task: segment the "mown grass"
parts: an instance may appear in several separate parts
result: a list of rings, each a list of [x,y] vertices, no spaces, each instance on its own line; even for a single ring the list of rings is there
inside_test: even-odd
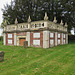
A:
[[[0,42],[0,51],[4,51],[5,53],[5,58],[3,62],[0,62],[0,75],[75,75],[75,43],[71,43],[67,45],[63,45],[47,49],[37,48],[31,48],[33,47],[26,48],[24,49],[23,47],[11,46],[4,46],[3,47],[2,42]]]

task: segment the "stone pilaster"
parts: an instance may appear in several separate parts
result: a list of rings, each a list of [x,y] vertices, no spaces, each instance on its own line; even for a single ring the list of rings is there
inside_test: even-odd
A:
[[[17,45],[17,35],[18,34],[14,33],[14,45]]]
[[[66,34],[66,44],[68,44],[68,34]]]
[[[28,46],[30,46],[30,32],[27,32],[26,41],[28,41]]]
[[[43,48],[49,48],[49,31],[43,31]]]
[[[62,35],[62,46],[63,44],[63,40],[64,42],[63,37],[63,32]]]
[[[57,32],[55,32],[55,46],[57,46],[57,41],[58,43],[57,36],[58,38],[57,33]]]
[[[19,46],[19,37],[17,35],[17,46]]]
[[[3,44],[6,45],[6,34],[4,32],[3,37]]]

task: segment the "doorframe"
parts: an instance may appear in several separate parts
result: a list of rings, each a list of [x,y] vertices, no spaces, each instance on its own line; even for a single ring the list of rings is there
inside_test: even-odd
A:
[[[26,40],[26,36],[17,36],[17,46],[19,46],[19,39],[21,38],[25,38]]]

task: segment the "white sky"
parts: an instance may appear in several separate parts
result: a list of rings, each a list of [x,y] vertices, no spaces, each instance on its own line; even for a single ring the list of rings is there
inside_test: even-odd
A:
[[[1,24],[3,19],[2,18],[2,14],[3,14],[1,10],[3,7],[4,9],[4,5],[7,3],[10,4],[11,0],[0,0],[0,26]],[[2,29],[0,29],[0,37],[2,33]]]

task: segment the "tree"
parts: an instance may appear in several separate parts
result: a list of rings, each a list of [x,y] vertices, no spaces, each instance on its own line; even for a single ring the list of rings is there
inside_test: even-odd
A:
[[[69,33],[72,27],[75,27],[75,0],[15,0],[10,2],[12,3],[10,5],[6,4],[6,5],[2,11],[3,11],[3,17],[4,21],[6,19],[8,22],[8,24],[13,24],[16,17],[17,19],[18,17],[18,21],[19,23],[26,22],[27,21],[29,14],[31,17],[32,21],[42,20],[44,16],[44,13],[47,12],[49,17],[49,20],[53,21],[54,16],[56,16],[59,24],[61,20],[61,19],[65,22],[63,23],[68,22],[68,28],[69,32],[68,30]]]

